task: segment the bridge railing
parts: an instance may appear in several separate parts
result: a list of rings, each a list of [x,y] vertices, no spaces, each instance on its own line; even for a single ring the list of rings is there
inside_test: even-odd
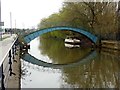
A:
[[[17,42],[18,38],[17,36],[14,40],[14,41],[11,45],[7,51],[7,52],[3,58],[2,59],[0,63],[0,86],[1,90],[5,90],[5,88],[6,88],[8,83],[9,77],[13,74],[12,69],[13,62],[15,58],[16,50]]]

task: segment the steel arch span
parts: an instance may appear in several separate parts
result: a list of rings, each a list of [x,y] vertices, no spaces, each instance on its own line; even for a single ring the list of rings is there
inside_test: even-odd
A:
[[[95,44],[96,44],[98,40],[97,36],[96,36],[89,32],[84,30],[85,29],[77,28],[69,27],[61,26],[57,26],[59,27],[54,27],[42,29],[39,30],[31,33],[25,36],[24,37],[25,42],[28,43],[32,40],[41,35],[46,33],[58,30],[68,30],[72,31],[77,32],[85,36],[89,39]]]

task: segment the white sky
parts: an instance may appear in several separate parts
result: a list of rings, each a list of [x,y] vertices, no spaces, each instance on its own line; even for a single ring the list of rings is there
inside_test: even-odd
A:
[[[14,29],[15,25],[15,19],[16,21],[16,28],[31,28],[37,26],[37,25],[40,21],[41,19],[50,15],[55,12],[58,12],[62,5],[63,0],[1,0],[2,8],[1,6],[2,10],[2,20],[4,23],[4,28],[8,27],[9,29],[10,25],[10,11],[12,14],[12,26]]]

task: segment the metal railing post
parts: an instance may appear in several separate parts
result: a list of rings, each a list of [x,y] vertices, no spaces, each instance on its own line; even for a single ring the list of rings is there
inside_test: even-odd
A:
[[[18,48],[15,46],[17,46],[16,39],[13,44],[12,42],[12,44],[8,50],[6,54],[2,60],[2,62],[0,62],[0,90],[5,90],[6,86],[8,83],[9,77],[13,74],[14,76],[12,65],[13,65],[13,61],[15,58],[15,52],[18,52],[14,49]],[[7,73],[5,72],[8,71]],[[5,63],[5,67],[4,65]],[[6,60],[7,60],[7,61],[6,62]],[[7,62],[8,62],[8,63],[7,64]]]
[[[3,63],[0,68],[0,77],[1,81],[0,79],[1,85],[1,90],[5,90],[4,81],[4,76],[5,78],[3,70]]]
[[[12,74],[12,60],[11,49],[9,52],[9,64],[10,66],[9,65],[10,77]]]
[[[14,46],[16,45],[13,45],[12,50],[12,57],[13,61],[15,58],[14,53],[15,55],[14,50]]]
[[[2,87],[2,67],[0,65],[0,90]]]
[[[13,49],[15,49],[14,53],[16,54],[17,45],[15,41],[15,48]]]

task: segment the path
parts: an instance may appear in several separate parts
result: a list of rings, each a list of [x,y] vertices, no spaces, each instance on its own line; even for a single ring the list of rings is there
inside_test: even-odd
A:
[[[5,87],[8,88],[20,88],[20,64],[19,55],[19,51],[17,51],[17,55],[15,55],[15,58],[16,62],[13,62],[12,65],[12,72],[16,75],[9,76],[7,81],[8,82],[4,84],[6,84]],[[5,38],[1,41],[0,42],[0,65],[3,63],[3,61],[5,66],[5,64],[7,64],[5,60],[5,62],[4,62],[5,59],[5,58],[8,54],[11,47],[17,36],[18,35],[12,34],[12,37],[11,34],[5,34],[1,36],[3,37],[1,38]],[[5,71],[4,74],[6,74]]]
[[[8,51],[8,50],[14,41],[14,40],[16,36],[14,33],[12,36],[8,35],[3,35],[3,37],[7,37],[10,36],[10,37],[5,39],[1,41],[0,42],[0,66],[3,60],[6,55],[6,54]]]

